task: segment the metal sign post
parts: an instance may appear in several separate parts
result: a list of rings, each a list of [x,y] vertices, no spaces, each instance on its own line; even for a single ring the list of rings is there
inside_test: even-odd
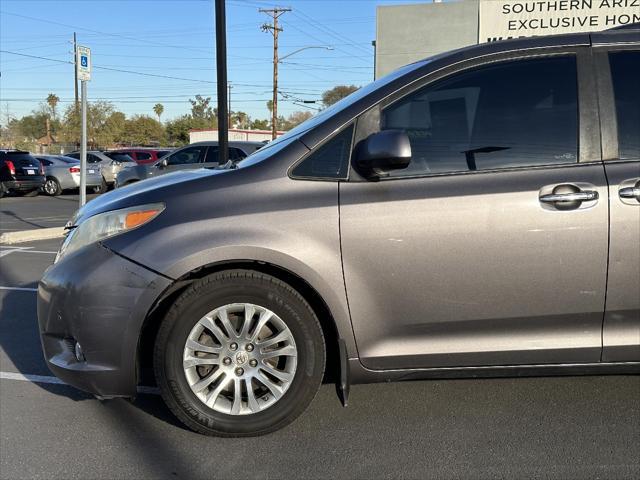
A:
[[[78,77],[81,81],[81,135],[80,158],[81,163],[80,168],[80,208],[86,203],[86,181],[87,157],[87,83],[91,78],[91,53],[89,48],[84,46],[78,46],[76,53],[76,61],[78,72]]]

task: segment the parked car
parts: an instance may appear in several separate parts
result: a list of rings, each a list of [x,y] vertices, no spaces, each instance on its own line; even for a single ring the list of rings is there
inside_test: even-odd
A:
[[[87,164],[100,164],[102,176],[104,180],[104,190],[113,187],[116,176],[122,169],[137,165],[135,161],[130,156],[123,153],[92,150],[94,151],[87,151]],[[73,152],[66,155],[70,158],[80,159],[80,152]]]
[[[215,168],[219,166],[218,157],[218,141],[204,141],[194,143],[176,150],[152,164],[134,166],[121,170],[117,175],[115,184],[116,188],[152,177],[180,170],[203,168]],[[239,141],[231,141],[229,145],[229,159],[232,163],[236,163],[264,146],[261,142]]]
[[[140,165],[150,164],[154,163],[162,157],[173,151],[173,149],[138,148],[125,148],[121,149],[113,150],[109,152],[120,153],[128,155]]]
[[[45,357],[50,369],[64,381],[102,397],[135,397],[141,369],[152,365],[162,396],[173,413],[191,429],[208,435],[260,435],[286,426],[307,408],[325,375],[336,380],[344,404],[353,383],[430,378],[640,372],[640,31],[622,30],[491,42],[458,50],[405,66],[348,96],[229,169],[185,171],[153,178],[89,201],[71,220],[69,235],[39,284],[38,315]]]
[[[0,150],[0,198],[10,192],[30,197],[37,196],[39,190],[45,181],[43,168],[38,161],[29,152],[17,150]]]
[[[80,171],[81,173],[80,161],[73,158],[62,155],[37,155],[36,158],[43,164],[46,179],[42,189],[47,195],[54,196],[60,195],[64,190],[71,189],[76,189],[80,187]],[[103,181],[101,173],[100,164],[88,164],[86,172],[86,186],[95,193],[102,193],[103,185]]]

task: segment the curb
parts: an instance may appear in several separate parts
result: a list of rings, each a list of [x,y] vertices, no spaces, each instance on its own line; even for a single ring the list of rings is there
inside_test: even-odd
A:
[[[45,228],[21,231],[9,232],[0,234],[0,244],[5,244],[7,245],[19,243],[63,237],[65,232],[64,227],[55,227],[51,228]]]

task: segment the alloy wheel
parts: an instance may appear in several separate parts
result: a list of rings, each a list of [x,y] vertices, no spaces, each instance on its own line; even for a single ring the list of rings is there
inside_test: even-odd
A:
[[[292,333],[284,321],[269,309],[251,303],[236,303],[223,306],[209,312],[197,322],[188,335],[183,352],[183,367],[185,376],[192,392],[206,405],[217,412],[233,415],[246,415],[261,412],[276,403],[286,392],[294,379],[297,363],[297,349]]]

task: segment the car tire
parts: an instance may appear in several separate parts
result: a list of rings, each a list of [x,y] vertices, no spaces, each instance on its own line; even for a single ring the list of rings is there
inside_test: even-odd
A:
[[[108,188],[108,186],[104,178],[102,177],[101,185],[97,186],[91,187],[92,192],[96,194],[100,194],[106,192]]]
[[[45,182],[42,188],[43,192],[50,196],[57,196],[62,193],[62,189],[59,183],[56,178],[52,177],[48,177]]]
[[[154,348],[154,371],[163,399],[176,417],[192,430],[206,435],[221,436],[257,436],[280,429],[292,422],[306,409],[317,393],[323,377],[325,365],[325,343],[320,324],[313,310],[300,294],[289,285],[271,276],[251,270],[230,270],[212,274],[195,282],[184,291],[170,309],[160,325]],[[202,325],[213,325],[218,328],[217,336]],[[195,345],[206,350],[217,349],[217,353],[188,348]],[[284,340],[272,346],[267,345],[280,338]],[[246,335],[242,334],[247,319]],[[223,316],[229,320],[222,324]]]

